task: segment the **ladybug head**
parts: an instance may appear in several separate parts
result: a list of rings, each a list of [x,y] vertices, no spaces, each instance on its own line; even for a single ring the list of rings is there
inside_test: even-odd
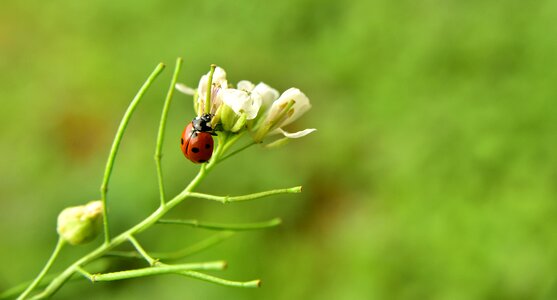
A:
[[[200,117],[199,118],[206,123],[210,123],[212,119],[213,115],[208,113],[207,113],[205,114],[204,114]]]
[[[195,131],[202,132],[209,132],[213,131],[213,128],[209,125],[212,119],[212,115],[210,114],[203,114],[202,116],[194,118],[192,122],[193,127]]]

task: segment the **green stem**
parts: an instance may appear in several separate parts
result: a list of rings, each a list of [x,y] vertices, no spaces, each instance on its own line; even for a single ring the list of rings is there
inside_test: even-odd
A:
[[[229,231],[225,231],[214,235],[188,247],[172,252],[152,252],[151,255],[165,261],[171,260],[175,260],[183,258],[200,252],[218,244],[219,243],[234,235],[234,233]],[[126,258],[130,258],[143,259],[143,257],[138,253],[134,251],[110,251],[105,254],[105,256],[112,256]]]
[[[23,282],[7,290],[3,291],[0,295],[0,299],[12,299],[16,296],[24,291],[28,286],[30,284],[34,281],[32,280],[28,280],[30,281]],[[41,281],[35,288],[41,288],[47,286],[50,282],[51,281],[58,276],[59,276],[59,273],[55,273],[51,274],[45,275]],[[71,280],[75,280],[82,279],[82,277],[78,276],[74,276],[69,279]]]
[[[158,223],[163,224],[172,224],[183,225],[201,228],[216,230],[227,230],[240,231],[253,230],[264,229],[278,226],[282,222],[280,218],[276,218],[268,221],[255,223],[233,224],[214,223],[204,222],[200,222],[196,220],[185,220],[163,219],[159,220]]]
[[[176,61],[176,65],[174,71],[168,91],[166,97],[162,112],[159,128],[157,139],[156,149],[154,157],[157,171],[161,206],[165,206],[165,193],[164,189],[162,168],[161,164],[162,152],[162,146],[164,139],[167,118],[170,105],[173,95],[178,76],[183,62],[182,58],[178,58]]]
[[[105,242],[85,255],[75,261],[54,278],[50,283],[41,293],[34,295],[32,299],[42,299],[50,297],[55,293],[77,272],[84,274],[83,266],[103,256],[109,251],[152,226],[173,208],[189,197],[198,197],[222,202],[243,201],[255,199],[276,194],[289,193],[297,193],[301,191],[301,186],[289,189],[276,190],[236,197],[221,197],[192,192],[221,159],[223,154],[237,141],[240,135],[223,135],[218,137],[219,141],[214,151],[211,161],[201,166],[197,174],[184,190],[156,210],[144,219],[127,230],[111,239],[108,230],[108,223],[106,211],[106,194],[108,181],[123,132],[137,103],[158,74],[162,71],[163,65],[161,64],[154,71],[140,90],[130,105],[120,125],[111,150],[101,190],[101,194],[105,209],[104,215],[105,237]],[[178,273],[187,276],[207,281],[230,286],[255,287],[259,285],[260,281],[240,282],[230,281],[192,271],[179,271]],[[176,253],[183,256],[207,248],[234,233],[227,231],[217,239],[199,245],[197,249],[190,249],[188,253]],[[48,270],[60,250],[57,249],[44,269],[34,282],[25,295],[29,293],[33,287],[40,283],[40,280]],[[159,267],[146,268],[151,270]],[[138,277],[146,274],[140,275],[136,273]]]
[[[115,157],[118,151],[121,140],[122,140],[123,134],[136,107],[147,90],[164,68],[164,64],[160,63],[157,66],[140,89],[130,104],[122,119],[113,142],[111,150],[108,158],[100,191],[101,191],[101,198],[103,205],[103,223],[105,239],[105,244],[110,243],[110,236],[108,220],[107,196],[108,187],[108,183],[111,175]]]
[[[56,278],[51,282],[43,292],[32,299],[42,299],[52,295],[75,273],[77,267],[85,265],[90,262],[99,257],[116,246],[128,240],[130,236],[142,232],[154,224],[169,211],[188,197],[191,192],[202,180],[206,175],[216,164],[222,150],[222,145],[218,144],[215,150],[215,159],[208,163],[201,166],[198,173],[185,189],[171,200],[165,206],[161,206],[154,212],[142,221],[126,231],[115,237],[111,241],[100,246],[78,260],[68,267]]]
[[[79,266],[76,266],[76,272],[80,274],[87,279],[88,279],[91,281],[93,280],[91,279],[93,275],[88,272]]]
[[[188,195],[192,197],[216,201],[223,203],[237,202],[248,201],[279,194],[294,193],[301,193],[302,189],[301,185],[296,187],[283,189],[278,189],[262,192],[240,196],[231,197],[229,196],[218,196],[207,194],[191,192]]]
[[[174,265],[163,265],[145,268],[130,270],[115,272],[100,274],[90,274],[83,270],[80,271],[84,276],[93,282],[104,281],[111,281],[136,278],[140,277],[173,273],[178,273],[189,270],[223,270],[226,266],[226,262],[222,261],[213,261],[215,262],[193,263]]]
[[[233,135],[227,134],[224,138],[224,145],[222,150],[222,154],[226,153],[232,146],[233,145],[243,136],[244,132],[240,132],[242,133],[232,134]],[[223,158],[219,157],[219,162],[222,162],[223,159],[227,157],[226,156]]]
[[[258,144],[254,141],[253,141],[241,147],[226,155],[222,158],[220,159],[220,163],[221,162],[244,150],[256,144]]]
[[[239,287],[254,288],[260,287],[261,283],[261,280],[256,280],[245,282],[232,281],[212,276],[206,274],[193,271],[183,271],[177,273],[179,274],[205,281],[214,283],[227,286]]]
[[[29,286],[23,291],[21,295],[17,298],[18,300],[25,299],[30,292],[39,284],[49,270],[59,254],[65,243],[61,236],[58,240],[54,250],[47,262],[41,271]]]
[[[128,239],[133,245],[134,247],[141,256],[148,262],[150,266],[153,266],[157,264],[158,262],[158,260],[151,257],[143,248],[140,244],[134,237],[130,235]]]

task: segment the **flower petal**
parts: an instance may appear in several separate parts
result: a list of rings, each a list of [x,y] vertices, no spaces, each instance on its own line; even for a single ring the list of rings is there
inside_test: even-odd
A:
[[[253,83],[249,81],[245,80],[241,80],[243,81],[239,81],[237,85],[237,89],[242,90],[247,92],[251,92],[254,88],[255,87]]]
[[[289,138],[300,138],[309,134],[317,130],[318,129],[313,128],[307,129],[300,131],[292,133],[287,132],[280,128],[277,129],[277,130],[286,137]]]
[[[177,90],[187,95],[189,95],[193,96],[195,93],[195,89],[192,88],[187,86],[184,84],[180,83],[176,83],[175,87],[176,89]]]
[[[257,115],[258,112],[261,105],[261,95],[253,93],[249,94],[248,92],[242,90],[234,89],[224,89],[220,91],[220,96],[223,102],[231,108],[238,115],[245,113],[248,120],[254,119]]]
[[[272,118],[278,114],[282,107],[292,100],[296,101],[291,109],[293,113],[289,115],[279,124],[276,126],[281,127],[287,125],[299,118],[302,115],[311,108],[309,101],[306,95],[302,93],[299,89],[295,88],[290,88],[283,93],[277,100],[272,103],[268,116]]]
[[[221,67],[216,67],[213,76],[213,86],[211,100],[211,113],[215,113],[216,110],[220,104],[220,97],[218,97],[219,90],[223,88],[227,88],[228,84],[226,78],[226,72]],[[199,82],[197,91],[198,93],[198,97],[197,99],[199,107],[205,107],[205,100],[207,93],[207,88],[209,77],[210,72],[206,73],[208,74],[202,76]]]
[[[212,81],[217,87],[226,88],[227,88],[227,84],[226,73],[223,68],[217,67],[216,67],[214,72]],[[204,98],[207,91],[207,88],[209,77],[210,72],[206,73],[208,74],[202,76],[199,82],[198,87],[198,92],[200,96]]]
[[[258,93],[262,98],[262,110],[266,110],[272,103],[274,101],[279,98],[279,92],[266,84],[262,82],[258,83],[253,89],[252,93]]]

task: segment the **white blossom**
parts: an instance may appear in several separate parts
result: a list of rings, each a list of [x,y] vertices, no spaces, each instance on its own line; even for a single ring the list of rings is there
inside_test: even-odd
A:
[[[246,119],[249,120],[254,119],[257,115],[261,106],[262,102],[262,97],[257,93],[250,92],[245,90],[228,88],[221,91],[219,96],[220,96],[224,104],[228,105],[237,115],[246,114]]]
[[[180,83],[176,84],[176,89],[183,93],[194,96],[194,104],[198,114],[209,113],[214,115],[213,120],[216,125],[220,123],[225,131],[238,132],[247,126],[254,134],[255,141],[261,142],[266,136],[280,134],[289,139],[304,137],[317,129],[311,128],[291,133],[284,130],[284,127],[295,121],[311,108],[308,97],[297,88],[291,88],[280,94],[277,90],[262,82],[255,84],[246,80],[239,81],[236,88],[229,87],[224,69],[216,67],[213,72],[210,106],[208,113],[205,108],[210,72],[201,77],[197,89],[193,89]]]
[[[291,123],[300,117],[311,108],[310,102],[306,95],[296,88],[290,88],[283,93],[279,98],[272,103],[266,115],[265,121],[259,129],[255,137],[256,141],[261,141],[266,135],[281,134],[288,138],[299,138],[317,130],[312,128],[292,133],[286,131],[281,127],[283,127]]]

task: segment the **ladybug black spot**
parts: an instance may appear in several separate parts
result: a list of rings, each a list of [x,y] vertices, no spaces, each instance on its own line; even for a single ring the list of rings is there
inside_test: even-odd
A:
[[[195,147],[194,147],[190,150],[194,153],[198,153],[199,152],[199,148]]]
[[[181,139],[181,145],[185,144],[184,143],[184,141],[182,137]]]
[[[203,163],[207,162],[207,160],[199,160],[198,163]]]
[[[209,144],[205,144],[205,148],[208,149],[212,146]]]

